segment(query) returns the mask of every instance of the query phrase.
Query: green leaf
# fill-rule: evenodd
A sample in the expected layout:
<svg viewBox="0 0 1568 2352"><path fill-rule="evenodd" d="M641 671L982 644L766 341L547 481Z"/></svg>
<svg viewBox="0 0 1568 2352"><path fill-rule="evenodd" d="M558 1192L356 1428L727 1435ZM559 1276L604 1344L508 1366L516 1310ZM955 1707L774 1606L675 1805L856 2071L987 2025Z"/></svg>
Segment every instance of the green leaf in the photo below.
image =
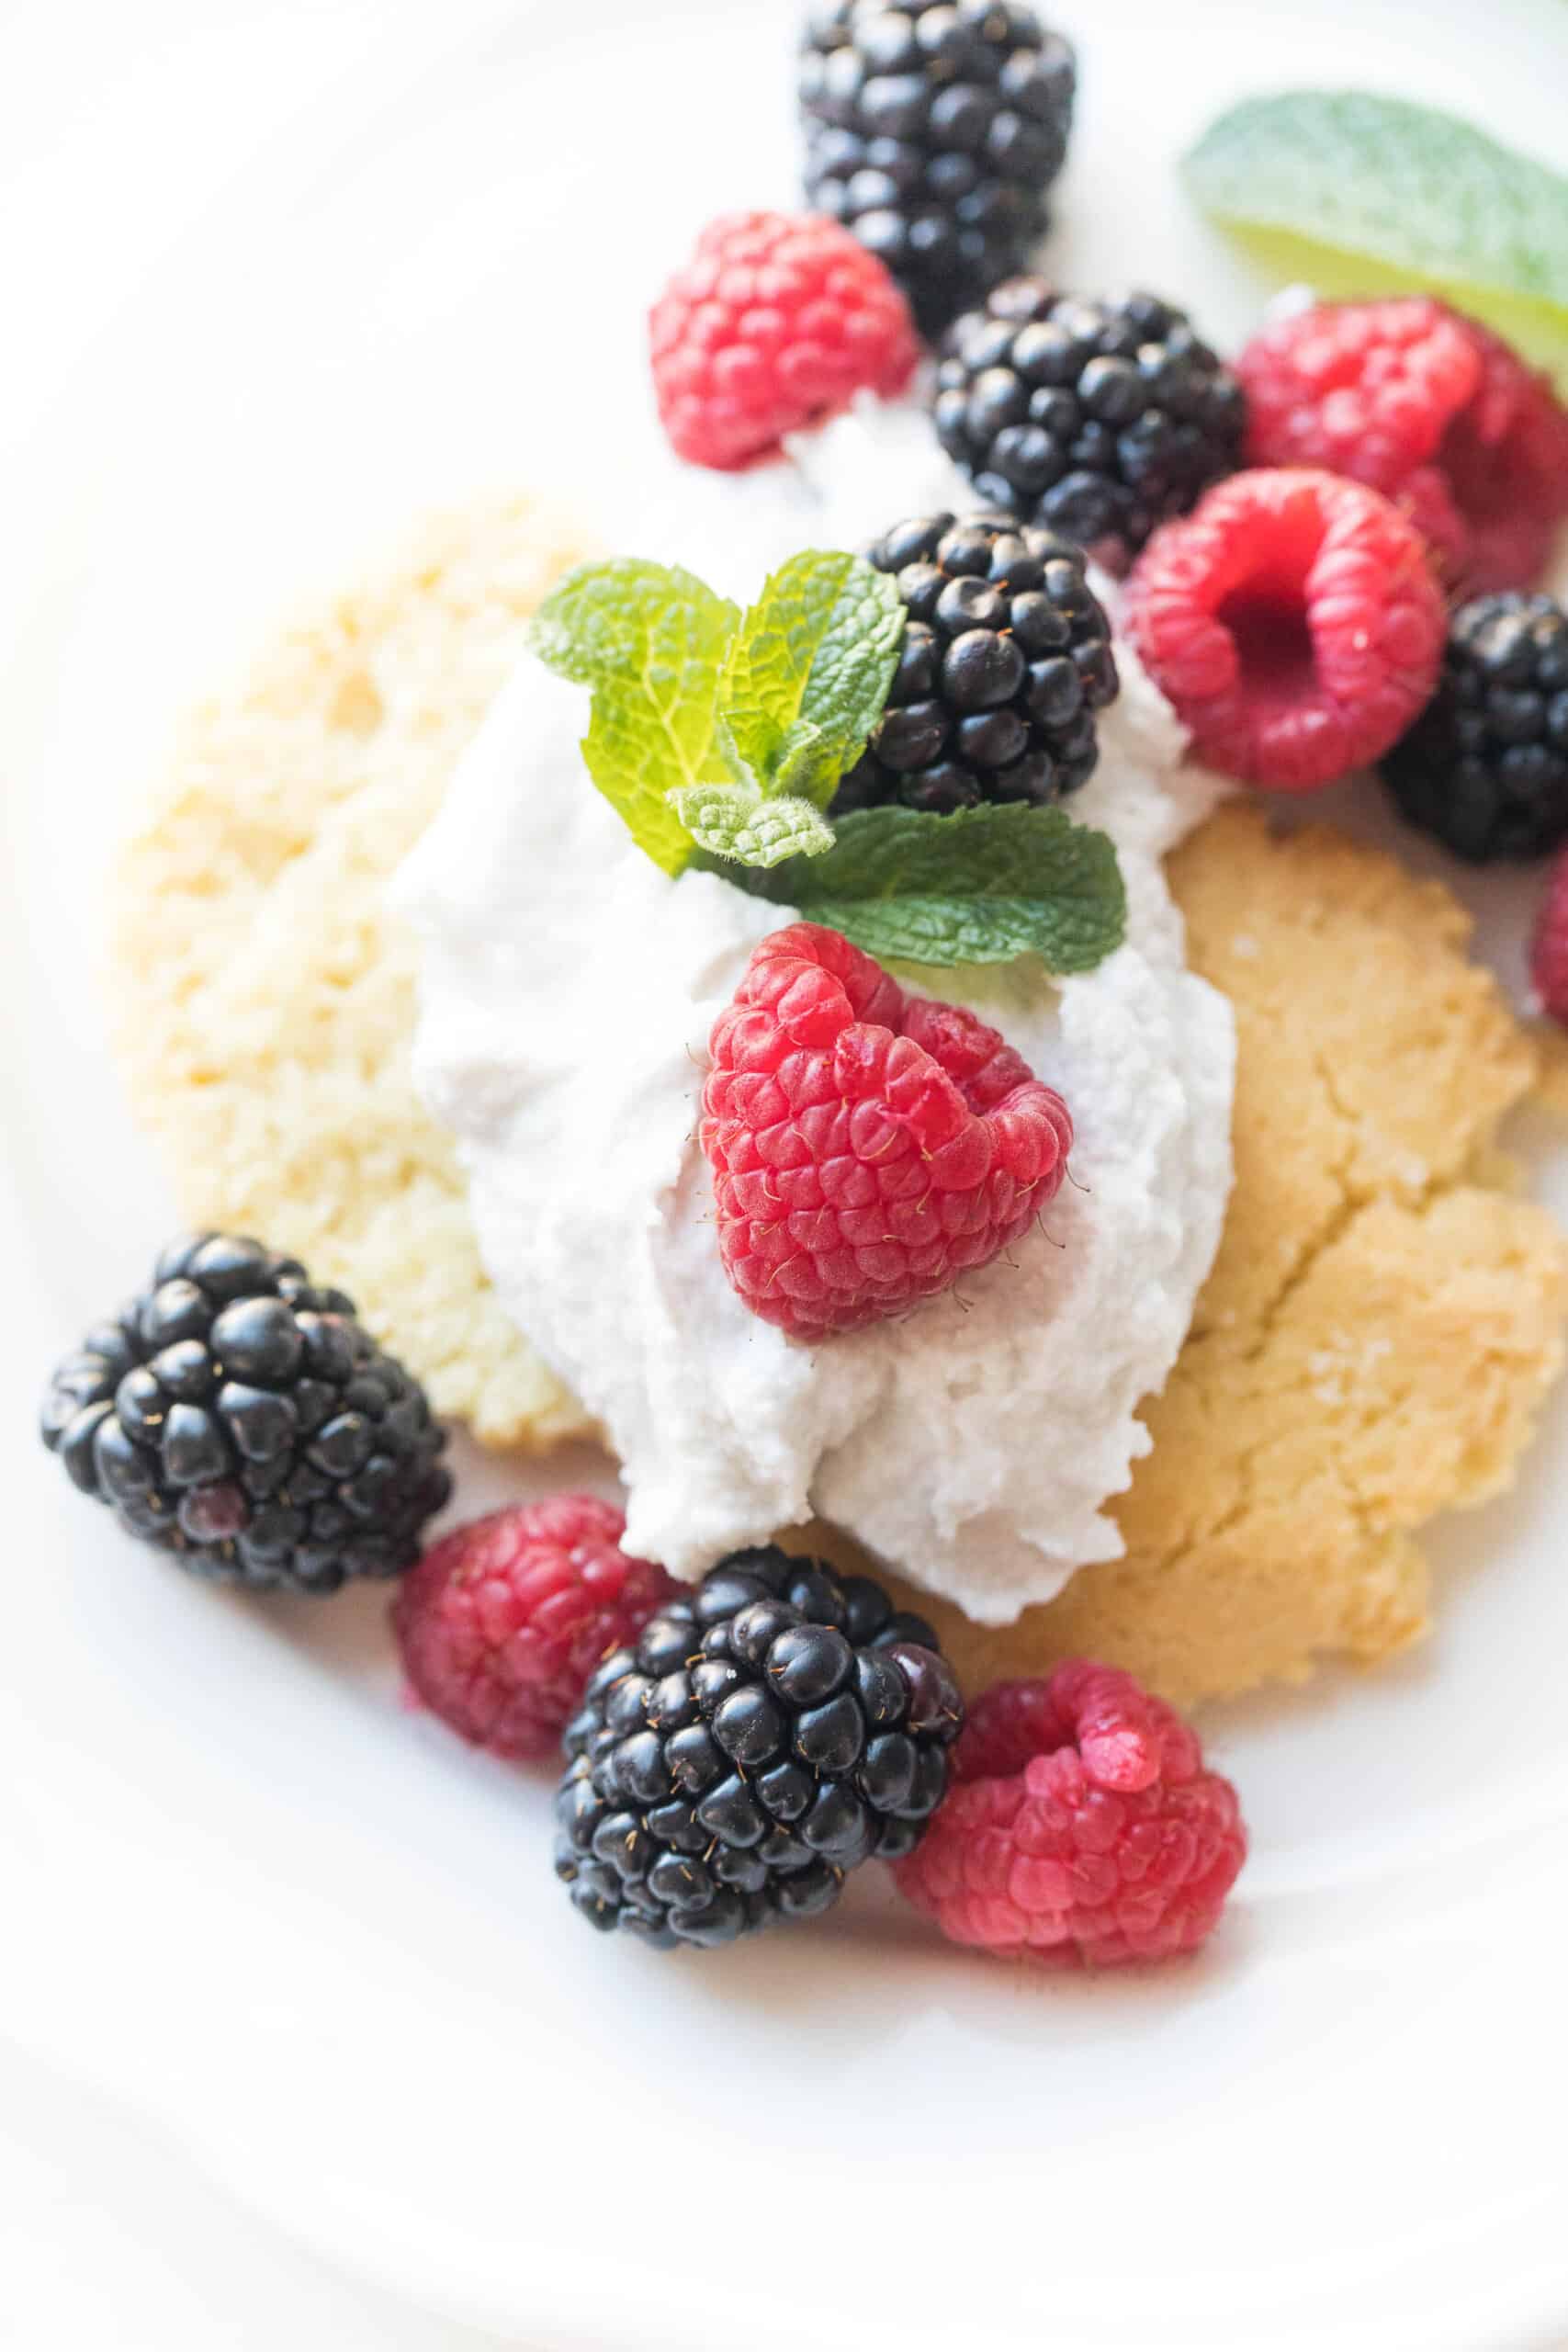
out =
<svg viewBox="0 0 1568 2352"><path fill-rule="evenodd" d="M1371 93L1298 91L1243 102L1215 121L1183 161L1184 180L1200 207L1239 234L1269 266L1331 295L1431 288L1481 317L1568 381L1568 179L1511 151L1455 117Z"/></svg>
<svg viewBox="0 0 1568 2352"><path fill-rule="evenodd" d="M745 616L732 649L722 700L741 754L768 791L786 789L780 773L804 725L815 730L817 754L799 788L824 808L840 775L853 763L881 715L897 662L906 618L895 582L859 556L808 550L792 559L768 580L760 598Z"/></svg>
<svg viewBox="0 0 1568 2352"><path fill-rule="evenodd" d="M1121 944L1125 933L1125 894L1114 846L1105 834L1075 823L1059 808L987 806L944 816L897 808L856 812L840 820L834 846L807 866L778 871L745 886L836 929L881 959L947 966L1007 962L1025 953L1036 955L1058 974L1090 969Z"/></svg>
<svg viewBox="0 0 1568 2352"><path fill-rule="evenodd" d="M797 720L788 730L779 747L769 788L779 794L794 794L812 801L814 806L826 806L840 772L831 741L809 720Z"/></svg>
<svg viewBox="0 0 1568 2352"><path fill-rule="evenodd" d="M570 575L543 605L529 631L532 648L550 667L593 690L592 721L581 751L594 783L619 812L637 843L666 873L676 874L690 860L693 843L669 797L672 789L697 786L728 772L718 737L719 689L727 650L739 617L736 608L688 572L630 559L583 566Z"/></svg>
<svg viewBox="0 0 1568 2352"><path fill-rule="evenodd" d="M760 789L758 778L740 754L727 714L720 708L716 716L714 741L715 763L728 781L755 790Z"/></svg>
<svg viewBox="0 0 1568 2352"><path fill-rule="evenodd" d="M682 787L670 794L671 802L683 828L698 847L714 857L767 870L795 857L815 859L832 847L835 833L810 801L793 796L764 796L753 786L728 784Z"/></svg>

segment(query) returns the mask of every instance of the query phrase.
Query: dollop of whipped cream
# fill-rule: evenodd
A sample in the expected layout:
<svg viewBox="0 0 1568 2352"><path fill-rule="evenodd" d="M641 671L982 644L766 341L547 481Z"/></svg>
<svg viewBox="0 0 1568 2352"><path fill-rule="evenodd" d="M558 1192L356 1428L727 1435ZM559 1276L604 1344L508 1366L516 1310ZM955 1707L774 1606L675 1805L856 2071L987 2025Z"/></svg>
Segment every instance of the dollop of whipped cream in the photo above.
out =
<svg viewBox="0 0 1568 2352"><path fill-rule="evenodd" d="M484 1262L517 1326L602 1423L624 1466L630 1549L695 1578L720 1555L818 1513L977 1621L1000 1623L1059 1590L1077 1567L1123 1549L1105 1506L1150 1444L1136 1408L1168 1374L1216 1250L1229 1190L1235 1030L1228 1002L1184 967L1182 926L1160 860L1224 788L1185 761L1183 730L1129 650L1118 645L1122 693L1100 721L1100 764L1072 812L1116 841L1130 903L1126 944L1091 973L1054 981L1037 964L898 975L908 986L975 1007L1068 1102L1077 1128L1066 1186L1022 1243L906 1317L807 1346L755 1318L730 1287L717 1255L710 1174L696 1136L708 1036L760 939L795 918L704 872L669 879L635 848L581 767L587 694L527 662L497 702L394 892L424 943L415 1074L430 1109L457 1137ZM647 515L637 549L682 562L739 598L799 546L862 546L900 515L972 504L919 418L863 408L784 466L700 485L682 514Z"/></svg>

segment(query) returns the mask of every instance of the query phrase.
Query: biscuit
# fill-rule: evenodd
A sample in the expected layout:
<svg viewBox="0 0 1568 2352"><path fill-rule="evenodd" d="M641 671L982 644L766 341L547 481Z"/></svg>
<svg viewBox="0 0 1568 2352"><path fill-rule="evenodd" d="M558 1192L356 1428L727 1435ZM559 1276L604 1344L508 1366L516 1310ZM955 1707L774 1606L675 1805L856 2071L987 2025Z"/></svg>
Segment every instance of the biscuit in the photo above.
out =
<svg viewBox="0 0 1568 2352"><path fill-rule="evenodd" d="M1180 1705L1305 1675L1328 1654L1373 1660L1417 1638L1427 1624L1429 1577L1413 1532L1439 1509L1478 1502L1506 1487L1562 1356L1568 1245L1548 1214L1517 1196L1496 1135L1538 1077L1538 1054L1491 978L1467 960L1468 917L1444 888L1322 829L1274 839L1255 803L1234 802L1170 860L1194 966L1232 997L1239 1028L1235 1189L1219 1256L1178 1366L1145 1414L1155 1445L1114 1510L1128 1548L1009 1627L983 1629L911 1590L908 1602L934 1617L970 1687L1077 1652L1127 1665ZM479 1265L454 1150L418 1104L408 1073L416 989L415 945L382 906L389 877L433 814L453 764L521 652L526 613L581 551L570 530L522 499L491 503L427 531L399 565L282 639L247 684L198 714L154 813L120 858L113 931L118 1046L137 1108L164 1145L192 1220L257 1230L355 1294L370 1326L484 1442L546 1446L589 1425L502 1314Z"/></svg>
<svg viewBox="0 0 1568 2352"><path fill-rule="evenodd" d="M1568 1242L1550 1215L1508 1189L1516 1175L1495 1147L1500 1122L1536 1083L1537 1052L1489 975L1466 958L1470 920L1448 890L1322 828L1274 839L1256 805L1233 802L1169 860L1193 966L1231 996L1237 1016L1236 1184L1220 1251L1178 1366L1144 1414L1155 1443L1113 1510L1128 1547L1123 1559L1080 1570L1062 1596L1006 1627L983 1629L911 1590L908 1601L935 1620L967 1685L1039 1670L1077 1653L1126 1666L1179 1705L1305 1677L1326 1654L1370 1661L1404 1647L1427 1629L1430 1578L1414 1532L1440 1510L1478 1504L1506 1488L1563 1358Z"/></svg>
<svg viewBox="0 0 1568 2352"><path fill-rule="evenodd" d="M110 912L116 1041L135 1110L164 1148L184 1214L192 1223L255 1232L353 1295L373 1332L426 1384L438 1413L465 1419L486 1442L547 1445L589 1428L581 1410L534 1355L501 1310L479 1262L455 1150L418 1103L409 1073L418 969L414 940L383 910L388 878L434 815L453 765L522 653L526 616L581 551L570 528L526 499L495 501L428 527L398 560L280 638L247 679L196 714L152 812L118 858Z"/></svg>

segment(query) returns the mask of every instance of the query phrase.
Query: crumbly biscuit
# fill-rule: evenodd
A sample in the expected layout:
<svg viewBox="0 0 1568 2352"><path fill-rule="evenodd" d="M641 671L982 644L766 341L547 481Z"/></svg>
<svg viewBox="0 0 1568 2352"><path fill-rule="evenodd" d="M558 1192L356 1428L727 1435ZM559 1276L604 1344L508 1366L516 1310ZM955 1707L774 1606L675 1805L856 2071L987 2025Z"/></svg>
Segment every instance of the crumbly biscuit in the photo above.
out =
<svg viewBox="0 0 1568 2352"><path fill-rule="evenodd" d="M1506 1487L1561 1359L1568 1245L1549 1216L1516 1195L1495 1137L1502 1119L1537 1080L1537 1054L1489 978L1467 960L1468 919L1447 891L1326 831L1272 840L1255 804L1234 803L1171 859L1194 965L1232 997L1240 1028L1235 1191L1219 1258L1171 1381L1145 1412L1156 1444L1115 1510L1129 1549L1010 1627L982 1629L920 1596L972 1686L1079 1651L1127 1665L1179 1703L1305 1676L1324 1654L1380 1657L1425 1629L1428 1575L1412 1532L1442 1507L1476 1502ZM460 516L425 535L401 566L286 638L245 687L199 714L156 813L120 862L115 940L121 1053L138 1106L164 1144L189 1216L263 1232L355 1293L378 1335L487 1442L549 1444L587 1424L502 1317L479 1266L454 1152L414 1098L407 1068L416 995L413 943L382 910L387 879L434 810L453 763L518 656L526 612L580 550L561 526L522 499Z"/></svg>
<svg viewBox="0 0 1568 2352"><path fill-rule="evenodd" d="M164 1147L184 1212L193 1222L256 1232L353 1294L377 1336L426 1382L438 1412L466 1419L487 1442L547 1445L588 1428L582 1411L531 1352L500 1308L480 1265L453 1148L418 1103L408 1071L417 988L415 943L383 910L388 878L433 816L455 762L521 654L526 615L581 551L570 529L528 500L495 501L427 528L400 561L282 637L249 678L196 715L156 808L118 862L112 917L113 991L119 1053L137 1111Z"/></svg>
<svg viewBox="0 0 1568 2352"><path fill-rule="evenodd" d="M1179 1705L1306 1675L1326 1653L1372 1660L1409 1644L1427 1627L1429 1576L1412 1532L1441 1509L1477 1503L1506 1487L1562 1356L1568 1242L1548 1213L1514 1194L1495 1141L1501 1120L1536 1082L1537 1053L1490 977L1466 958L1469 918L1441 886L1414 878L1394 861L1321 829L1274 840L1256 806L1235 802L1169 861L1194 966L1231 996L1237 1016L1236 1186L1220 1253L1177 1368L1145 1414L1155 1443L1114 1511L1128 1545L1123 1559L1080 1571L1062 1597L1004 1628L976 1628L951 1607L908 1596L936 1620L967 1683L1039 1670L1075 1652L1127 1666Z"/></svg>

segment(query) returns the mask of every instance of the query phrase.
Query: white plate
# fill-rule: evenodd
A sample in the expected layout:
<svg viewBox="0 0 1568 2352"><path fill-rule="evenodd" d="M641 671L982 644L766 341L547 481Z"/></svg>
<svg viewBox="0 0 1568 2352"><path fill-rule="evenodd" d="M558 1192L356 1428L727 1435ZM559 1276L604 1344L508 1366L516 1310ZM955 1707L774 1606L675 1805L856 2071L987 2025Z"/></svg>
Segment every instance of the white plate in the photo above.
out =
<svg viewBox="0 0 1568 2352"><path fill-rule="evenodd" d="M137 1281L170 1219L164 1184L127 1125L99 1039L96 898L107 845L174 712L270 610L427 504L490 481L627 480L637 445L639 302L709 211L791 194L786 8L767 0L445 0L445 6L142 0L14 17L0 31L0 218L8 334L0 381L6 1001L8 1545L0 1739L6 1769L0 2084L52 2066L179 2141L230 2192L340 2263L442 2312L503 2323L558 2352L817 2345L897 2352L964 2345L1510 2346L1562 2342L1561 1883L1568 1770L1562 1404L1510 1502L1438 1530L1439 1632L1406 1663L1214 1714L1211 1746L1242 1787L1256 1853L1223 1933L1190 1971L1082 1984L1012 1974L932 1945L871 1873L818 1930L676 1963L589 1939L548 1876L546 1789L474 1757L399 1706L378 1596L266 1608L208 1593L131 1550L63 1485L25 1433L41 1372L78 1328ZM1055 259L1084 286L1142 279L1187 300L1228 342L1255 317L1258 287L1181 205L1170 159L1226 99L1293 81L1382 85L1451 104L1544 155L1560 149L1562 0L1322 0L1310 10L1089 0L1052 12L1082 41L1086 89ZM466 1506L525 1489L525 1476L464 1457ZM1496 951L1517 956L1520 882L1491 886Z"/></svg>

